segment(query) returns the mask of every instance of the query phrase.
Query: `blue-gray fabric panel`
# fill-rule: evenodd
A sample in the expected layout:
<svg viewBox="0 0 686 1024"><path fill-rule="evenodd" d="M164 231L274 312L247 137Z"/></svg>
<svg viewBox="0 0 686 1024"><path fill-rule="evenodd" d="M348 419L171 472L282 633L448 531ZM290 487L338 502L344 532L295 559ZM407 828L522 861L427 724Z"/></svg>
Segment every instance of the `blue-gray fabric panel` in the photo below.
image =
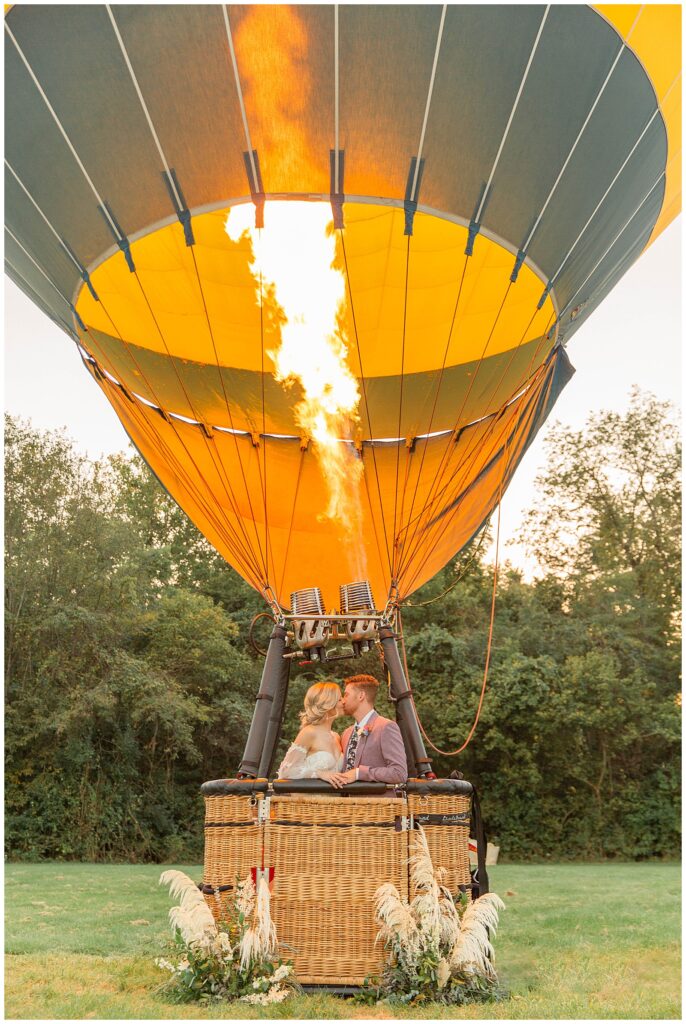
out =
<svg viewBox="0 0 686 1024"><path fill-rule="evenodd" d="M526 64L544 12L544 6L489 5L487 18L482 6L455 5L448 7L423 151L425 167L420 196L421 202L435 209L453 211L468 219L474 212L498 150Z"/></svg>
<svg viewBox="0 0 686 1024"><path fill-rule="evenodd" d="M246 194L249 190L243 156L247 146L221 5L139 5L114 6L114 15L168 164L175 171L186 202L191 208ZM155 155L152 166L159 166L159 157ZM231 17L233 32L235 28L232 8Z"/></svg>
<svg viewBox="0 0 686 1024"><path fill-rule="evenodd" d="M73 330L66 321L61 319L55 312L42 298L15 270L6 259L5 262L5 273L10 279L30 301L34 303L41 311L63 331L73 337Z"/></svg>
<svg viewBox="0 0 686 1024"><path fill-rule="evenodd" d="M339 18L340 102L340 139L346 154L345 191L352 194L369 192L370 177L374 183L374 194L404 198L411 159L417 155L442 9L437 5L409 5L402 8L378 5L341 6Z"/></svg>
<svg viewBox="0 0 686 1024"><path fill-rule="evenodd" d="M51 6L22 7L12 26L16 38L101 197L109 203L124 232L128 235L175 212L162 178L163 166L107 13L104 6L59 5ZM43 164L43 172L49 167L53 196L46 213L51 221L50 210L60 203L61 183L51 164ZM184 53L159 55L180 74L184 63ZM74 170L69 175L70 182L82 173L67 152ZM90 192L83 205L95 209L97 201ZM46 113L52 124L51 135L59 137L58 129ZM25 153L22 168L30 155Z"/></svg>
<svg viewBox="0 0 686 1024"><path fill-rule="evenodd" d="M113 241L97 209L97 202L81 171L10 40L5 41L5 155L25 186L46 215L57 232L71 245L82 264L87 264L108 248ZM23 14L35 12L36 8L21 8L22 18L12 20L13 27L23 23ZM7 216L11 215L8 201Z"/></svg>
<svg viewBox="0 0 686 1024"><path fill-rule="evenodd" d="M16 278L23 279L32 291L39 296L44 306L52 310L56 317L69 322L72 318L69 303L59 296L40 271L17 244L11 236L5 232L5 259L15 272Z"/></svg>
<svg viewBox="0 0 686 1024"><path fill-rule="evenodd" d="M655 95L635 57L625 49L591 117L567 166L530 244L528 254L537 265L545 270L548 277L552 276L639 138L655 109ZM645 193L655 179L648 180L650 169L644 167L640 151L655 146L658 161L666 159L666 142L663 126L656 120L629 162L630 172L645 180ZM618 180L596 216L602 221L622 205L622 181ZM555 171L551 186L562 168L562 164Z"/></svg>
<svg viewBox="0 0 686 1024"><path fill-rule="evenodd" d="M570 310L561 322L561 330L567 342L609 293L642 253L649 240L652 230L652 224L662 205L663 182L651 196L645 206L647 223L639 222L637 217L610 251L586 284L573 299ZM578 306L582 306L574 320L570 321L571 312Z"/></svg>
<svg viewBox="0 0 686 1024"><path fill-rule="evenodd" d="M653 226L659 214L659 207L649 201L641 205L665 167L666 149L663 128L656 118L615 184L570 256L554 285L560 308L565 306L613 240L636 212L630 227L622 233L618 241L618 248L624 252L629 248L632 232ZM583 221L578 225L577 234L584 225ZM658 194L664 190L663 185L656 190Z"/></svg>
<svg viewBox="0 0 686 1024"><path fill-rule="evenodd" d="M619 40L613 29L586 6L552 6L543 31L493 181L482 218L484 225L519 246L524 242L536 219L592 105L619 49ZM575 209L568 210L569 223L578 223Z"/></svg>
<svg viewBox="0 0 686 1024"><path fill-rule="evenodd" d="M261 401L263 387L265 399L265 428L268 433L300 434L293 409L300 396L296 385L288 392L269 374L223 367L220 378L217 367L186 360L177 360L91 329L87 345L100 364L129 389L168 411L216 425L254 431L262 431ZM398 376L368 378L365 385L372 431L374 438L403 436L409 437L462 425L498 409L523 385L546 354L547 341L535 339L511 352L500 353L483 360L446 368L441 379L439 372L406 374L402 381L403 411L398 434L401 381ZM366 409L360 409L362 435L369 437ZM225 394L230 402L230 416L227 412Z"/></svg>
<svg viewBox="0 0 686 1024"><path fill-rule="evenodd" d="M133 234L175 214L162 178L162 164L104 6L26 6L12 7L6 18L102 198L109 202L125 233ZM220 7L130 5L113 9L166 156L192 208L248 192L242 156L245 140ZM426 133L420 202L467 219L473 214L494 159L543 11L542 6L454 6L448 9ZM340 145L345 151L345 192L404 197L411 158L418 149L441 13L439 5L340 7ZM579 6L552 6L493 183L483 218L485 226L517 248L529 232L617 53L620 37L590 8ZM328 191L328 150L333 144L333 8L319 5L283 9L277 16L292 19L283 50L283 81L299 68L303 87L298 108L290 109L290 92L274 89L279 131L291 124L279 153L279 136L268 117L256 115L273 89L259 81L260 60L251 68L250 53L260 40L249 20L262 12L250 7L229 7L255 148L264 152L263 180L267 190ZM113 245L113 239L96 207L97 201L9 39L6 39L6 155L56 230L86 267ZM533 239L530 254L546 275L554 273L647 121L655 102L650 83L632 53L624 53ZM555 294L563 307L657 178L666 159L665 129L658 115L557 280ZM78 275L15 182L7 190L8 223L69 298ZM660 210L647 202L619 244L633 245L633 232L648 233ZM278 80L279 64L269 67Z"/></svg>
<svg viewBox="0 0 686 1024"><path fill-rule="evenodd" d="M553 407L562 391L570 381L575 371L564 348L558 347L552 355L549 381L546 387L542 391L532 423L531 430L520 456L510 470L507 478L511 479L518 466L550 414Z"/></svg>
<svg viewBox="0 0 686 1024"><path fill-rule="evenodd" d="M47 226L45 222L18 184L15 178L5 167L5 189L6 225L40 264L53 282L67 298L71 299L75 286L81 279L78 271L73 262Z"/></svg>

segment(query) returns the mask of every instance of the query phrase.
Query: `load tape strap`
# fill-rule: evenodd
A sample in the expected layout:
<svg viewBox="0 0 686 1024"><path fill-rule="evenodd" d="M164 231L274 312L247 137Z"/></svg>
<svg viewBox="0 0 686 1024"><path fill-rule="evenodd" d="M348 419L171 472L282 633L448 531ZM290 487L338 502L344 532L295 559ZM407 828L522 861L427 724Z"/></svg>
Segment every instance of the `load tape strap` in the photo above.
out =
<svg viewBox="0 0 686 1024"><path fill-rule="evenodd" d="M393 821L369 822L345 822L341 823L327 822L307 822L299 820L273 819L270 823L274 825L305 827L340 828L368 827L385 828L395 828L401 819L398 815ZM469 812L461 812L452 814L413 814L414 823L420 825L469 827L471 823ZM241 827L258 826L255 820L248 821L205 822L205 828L224 827Z"/></svg>
<svg viewBox="0 0 686 1024"><path fill-rule="evenodd" d="M323 828L341 828L345 829L356 828L394 828L399 831L402 820L399 816L392 821L372 822L346 822L342 823L324 822L310 822L289 820L275 819L271 820L270 824L275 825L305 827L308 828L318 827Z"/></svg>
<svg viewBox="0 0 686 1024"><path fill-rule="evenodd" d="M203 895L211 895L235 889L235 886L230 884L218 885L214 886L208 883L199 883L198 888L202 890Z"/></svg>
<svg viewBox="0 0 686 1024"><path fill-rule="evenodd" d="M257 827L257 822L255 819L248 821L213 822L205 822L204 828L223 827L231 828L236 827Z"/></svg>

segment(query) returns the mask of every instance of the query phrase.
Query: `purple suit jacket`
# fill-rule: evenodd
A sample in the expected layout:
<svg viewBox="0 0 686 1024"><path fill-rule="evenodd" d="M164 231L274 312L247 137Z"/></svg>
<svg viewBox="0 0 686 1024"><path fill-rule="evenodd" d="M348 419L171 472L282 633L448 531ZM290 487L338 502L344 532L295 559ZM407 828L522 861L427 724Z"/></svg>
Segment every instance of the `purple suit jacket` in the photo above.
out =
<svg viewBox="0 0 686 1024"><path fill-rule="evenodd" d="M375 712L365 728L370 731L360 737L355 754L355 767L359 769L358 777L360 781L377 781L389 784L398 784L406 782L408 777L407 759L399 727L396 723L379 715ZM353 727L346 728L342 736L342 748L345 756Z"/></svg>

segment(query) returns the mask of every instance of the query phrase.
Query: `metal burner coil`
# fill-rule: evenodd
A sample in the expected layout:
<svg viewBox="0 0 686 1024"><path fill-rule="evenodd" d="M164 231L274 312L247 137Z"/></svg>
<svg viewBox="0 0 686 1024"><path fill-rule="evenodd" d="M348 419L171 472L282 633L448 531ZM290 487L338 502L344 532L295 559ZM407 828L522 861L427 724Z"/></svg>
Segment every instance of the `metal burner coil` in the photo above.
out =
<svg viewBox="0 0 686 1024"><path fill-rule="evenodd" d="M291 608L292 614L300 616L321 615L325 614L322 594L320 588L308 588L291 593Z"/></svg>
<svg viewBox="0 0 686 1024"><path fill-rule="evenodd" d="M375 605L369 581L363 580L340 586L340 609L342 614L347 614L352 612L367 611L375 611Z"/></svg>

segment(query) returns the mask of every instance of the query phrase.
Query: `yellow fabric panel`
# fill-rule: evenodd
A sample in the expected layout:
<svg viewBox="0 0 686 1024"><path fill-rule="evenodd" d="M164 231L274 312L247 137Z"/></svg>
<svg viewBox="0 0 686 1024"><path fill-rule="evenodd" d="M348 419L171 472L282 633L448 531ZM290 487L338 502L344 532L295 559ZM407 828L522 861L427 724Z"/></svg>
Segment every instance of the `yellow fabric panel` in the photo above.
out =
<svg viewBox="0 0 686 1024"><path fill-rule="evenodd" d="M366 498L363 505L365 549L362 553L351 547L341 526L322 516L320 510L326 507L328 495L317 461L310 452L303 454L297 442L269 441L266 463L267 530L264 515L264 450L245 438L234 438L218 432L208 439L199 428L180 422L167 423L152 409L127 400L117 388L104 380L101 385L134 443L162 483L221 555L259 592L267 576L283 606L288 607L292 590L315 585L321 587L328 607L338 604L338 585L360 578L360 570L366 573L380 602L386 594L389 576L388 563L382 565L377 545L373 541L374 531Z"/></svg>
<svg viewBox="0 0 686 1024"><path fill-rule="evenodd" d="M636 19L642 5L638 4L605 4L601 5L594 5L595 9L605 17L616 29L622 38L625 39Z"/></svg>
<svg viewBox="0 0 686 1024"><path fill-rule="evenodd" d="M629 45L646 69L655 89L660 104L681 70L681 6L677 4L644 4L629 40ZM669 124L668 133L673 127Z"/></svg>
<svg viewBox="0 0 686 1024"><path fill-rule="evenodd" d="M682 118L681 107L681 86L678 80L682 65L681 42L681 4L648 4L640 5L606 4L595 7L617 30L624 40L630 32L627 45L637 56L651 79L664 118L668 141L668 158L665 194L662 209L648 244L652 243L681 210L681 163L680 159Z"/></svg>
<svg viewBox="0 0 686 1024"><path fill-rule="evenodd" d="M368 577L378 603L384 602L394 571L404 597L434 575L471 536L499 496L504 472L523 445L543 377L542 371L526 393L499 414L464 430L461 434L417 443L414 449L392 445L363 448L364 477L359 490L362 550L353 542L344 524L321 515L329 495L313 446L303 452L298 442L272 439L255 446L249 438L216 431L209 438L201 428L178 421L168 421L146 405L130 400L106 379L99 382L132 439L162 483L220 553L258 591L267 578L282 605L288 607L292 590L318 585L322 589L327 607L337 606L339 584Z"/></svg>
<svg viewBox="0 0 686 1024"><path fill-rule="evenodd" d="M681 4L645 4L641 5L611 4L594 5L596 10L613 26L642 63L652 82L660 103L681 69Z"/></svg>
<svg viewBox="0 0 686 1024"><path fill-rule="evenodd" d="M540 373L528 391L499 414L464 430L456 440L454 436L418 440L413 451L393 446L377 450L376 469L381 480L383 515L394 556L394 569L402 595L406 596L433 576L472 535L491 507L483 501L485 483L481 478L489 465L507 443L524 409L528 409L527 423L535 404L542 377ZM365 468L371 490L374 485L374 469L365 450ZM440 554L451 547L451 555Z"/></svg>
<svg viewBox="0 0 686 1024"><path fill-rule="evenodd" d="M665 194L661 211L651 236L649 244L668 226L681 210L682 160L682 96L681 79L670 91L663 104L663 114L669 127L668 138L668 158L666 168Z"/></svg>
<svg viewBox="0 0 686 1024"><path fill-rule="evenodd" d="M404 233L404 210L363 204L345 204L345 245L356 324L348 317L348 337L354 339L356 326L365 378L392 374L422 372L440 367L450 337L446 366L479 360L487 343L491 356L539 335L554 309L549 298L530 324L545 283L527 267L523 267L489 342L491 332L514 265L514 255L482 235L477 236L473 254L468 260L455 323L453 318L465 261L467 231L464 227L420 212L414 218L414 233L409 242ZM351 346L353 373L361 375L355 346ZM407 308L404 301L406 274L409 282ZM405 358L402 362L403 326L405 331Z"/></svg>
<svg viewBox="0 0 686 1024"><path fill-rule="evenodd" d="M510 252L479 235L466 270L456 319L451 329L465 259L466 229L441 218L417 214L409 251L402 208L346 203L345 243L352 297L346 314L350 369L360 377L357 336L365 378L440 369L450 337L446 366L458 365L506 351L540 335L554 311L550 297L539 312L535 309L545 282L524 265L501 313L497 316L515 259ZM263 293L264 317L260 317L259 301L249 262L251 250L248 240L230 241L224 229L226 210L194 217L195 247L186 246L181 225L175 222L132 243L131 250L137 273L130 273L122 253L117 252L90 274L99 302L83 286L76 308L88 327L124 339L130 344L181 360L258 371L274 372L269 352L278 347L277 311L266 287ZM342 245L338 245L337 265L343 267ZM403 322L405 326L405 356L402 360ZM408 279L407 306L405 302L406 272Z"/></svg>
<svg viewBox="0 0 686 1024"><path fill-rule="evenodd" d="M515 425L513 438L509 432L500 434L502 442L498 455L475 482L473 487L456 509L436 521L433 533L434 548L425 563L418 559L415 564L415 570L406 583L406 593L411 593L431 578L475 532L485 516L496 507L509 480L509 476L521 455L528 438L532 418L534 413L535 403L531 402L527 407L523 422ZM461 540L457 542L458 533Z"/></svg>
<svg viewBox="0 0 686 1024"><path fill-rule="evenodd" d="M249 264L251 249L248 240L230 241L224 229L227 211L217 211L193 218L196 246L186 247L182 225L177 222L152 232L132 244L131 249L136 268L136 274L130 273L122 253L117 252L92 273L91 280L100 300L96 302L86 288L82 288L77 307L84 322L90 327L125 338L127 342L161 353L212 365L216 364L218 352L222 364L249 369L260 369L261 362L260 312ZM278 343L266 322L265 328L265 351Z"/></svg>

